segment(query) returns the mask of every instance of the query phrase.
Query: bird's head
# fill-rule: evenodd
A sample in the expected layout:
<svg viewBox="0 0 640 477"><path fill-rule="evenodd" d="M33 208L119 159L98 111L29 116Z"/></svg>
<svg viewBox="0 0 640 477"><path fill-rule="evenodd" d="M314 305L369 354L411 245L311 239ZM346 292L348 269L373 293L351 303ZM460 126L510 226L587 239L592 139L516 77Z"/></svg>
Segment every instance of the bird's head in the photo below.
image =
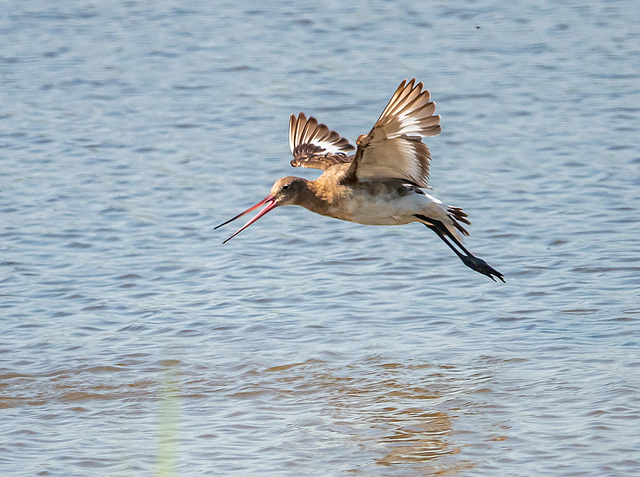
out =
<svg viewBox="0 0 640 477"><path fill-rule="evenodd" d="M307 180L297 177L289 176L280 179L273 184L271 191L270 196L273 197L278 206L285 205L298 205L300 202L304 193L308 189Z"/></svg>
<svg viewBox="0 0 640 477"><path fill-rule="evenodd" d="M289 176L280 179L273 184L270 194L261 201L248 209L229 220L215 227L216 229L225 225L245 215L262 206L266 206L261 211L237 231L222 243L225 243L270 211L279 206L286 205L300 205L304 193L307 189L307 180L297 177Z"/></svg>

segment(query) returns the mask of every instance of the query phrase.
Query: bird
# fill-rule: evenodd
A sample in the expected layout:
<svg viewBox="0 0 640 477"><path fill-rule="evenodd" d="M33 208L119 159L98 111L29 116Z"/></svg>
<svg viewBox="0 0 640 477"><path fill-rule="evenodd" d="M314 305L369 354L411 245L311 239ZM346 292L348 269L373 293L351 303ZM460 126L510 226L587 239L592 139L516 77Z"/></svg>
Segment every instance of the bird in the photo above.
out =
<svg viewBox="0 0 640 477"><path fill-rule="evenodd" d="M423 190L429 189L430 151L421 138L439 135L441 131L440 116L435 114L436 105L427 89L414 78L402 81L368 134L362 134L357 139L355 147L345 138L312 116L307 118L303 112L289 117L289 144L292 155L291 166L323 170L322 174L315 180L289 176L277 180L266 197L258 203L216 227L217 229L259 208L264 208L222 243L227 242L273 209L287 205L301 206L317 214L366 225L389 226L419 222L434 232L457 256L467 267L494 280L505 282L504 275L467 250L462 243L462 237L470 235L464 225L471 225L467 214L459 207L448 205ZM347 154L355 149L353 156Z"/></svg>

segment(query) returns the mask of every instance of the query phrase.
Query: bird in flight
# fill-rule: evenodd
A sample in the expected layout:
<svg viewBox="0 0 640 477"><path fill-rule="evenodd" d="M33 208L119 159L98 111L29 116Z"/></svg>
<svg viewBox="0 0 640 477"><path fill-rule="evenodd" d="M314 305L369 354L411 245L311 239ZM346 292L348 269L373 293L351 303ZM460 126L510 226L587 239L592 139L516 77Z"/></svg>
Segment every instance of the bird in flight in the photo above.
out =
<svg viewBox="0 0 640 477"><path fill-rule="evenodd" d="M307 118L303 113L291 115L289 125L289 145L293 155L292 166L319 169L324 171L320 177L311 181L302 178L290 176L277 180L268 196L252 207L216 227L221 227L263 206L259 213L222 243L225 243L277 206L296 205L322 215L366 225L398 225L419 222L431 230L470 268L495 280L505 281L502 273L468 251L462 244L462 235L469 235L463 224L469 225L468 216L461 208L444 204L423 190L428 187L430 151L421 139L441 133L440 116L435 114L436 103L430 100L430 92L413 79L402 81L370 132L359 136L356 149L347 140L312 117ZM355 149L355 155L346 154Z"/></svg>

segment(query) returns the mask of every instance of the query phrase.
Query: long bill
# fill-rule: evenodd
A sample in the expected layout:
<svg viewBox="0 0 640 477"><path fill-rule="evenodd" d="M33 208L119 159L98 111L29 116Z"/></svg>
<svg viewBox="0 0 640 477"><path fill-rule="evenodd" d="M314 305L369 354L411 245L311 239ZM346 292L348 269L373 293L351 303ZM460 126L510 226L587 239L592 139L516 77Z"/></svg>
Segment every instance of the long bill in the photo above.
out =
<svg viewBox="0 0 640 477"><path fill-rule="evenodd" d="M234 217L219 225L214 228L214 230L219 228L247 214L264 205L266 205L264 209L262 210L232 235L228 238L222 242L224 244L230 240L259 219L271 210L278 206L274 197L269 194L267 197L255 205Z"/></svg>

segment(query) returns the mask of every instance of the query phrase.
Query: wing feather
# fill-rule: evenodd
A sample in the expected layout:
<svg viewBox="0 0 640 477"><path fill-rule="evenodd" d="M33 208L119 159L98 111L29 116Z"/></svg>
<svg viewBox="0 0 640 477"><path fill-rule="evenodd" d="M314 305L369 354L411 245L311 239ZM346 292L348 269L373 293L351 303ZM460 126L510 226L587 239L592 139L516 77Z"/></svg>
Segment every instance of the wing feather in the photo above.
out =
<svg viewBox="0 0 640 477"><path fill-rule="evenodd" d="M325 170L336 164L351 162L352 157L348 157L345 152L355 149L350 143L336 132L331 130L325 125L320 123L313 117L308 118L301 112L297 117L291 114L289 125L289 145L294 158L291 162L292 167L300 167L315 168Z"/></svg>
<svg viewBox="0 0 640 477"><path fill-rule="evenodd" d="M402 179L421 187L428 187L430 152L428 148L422 141L422 137L438 135L441 131L440 116L435 114L436 103L430 100L429 90L423 90L423 83L415 83L415 78L408 82L404 79L383 111L369 134L360 136L357 141L358 149L347 174L347 178L362 181L377 181L395 178Z"/></svg>

